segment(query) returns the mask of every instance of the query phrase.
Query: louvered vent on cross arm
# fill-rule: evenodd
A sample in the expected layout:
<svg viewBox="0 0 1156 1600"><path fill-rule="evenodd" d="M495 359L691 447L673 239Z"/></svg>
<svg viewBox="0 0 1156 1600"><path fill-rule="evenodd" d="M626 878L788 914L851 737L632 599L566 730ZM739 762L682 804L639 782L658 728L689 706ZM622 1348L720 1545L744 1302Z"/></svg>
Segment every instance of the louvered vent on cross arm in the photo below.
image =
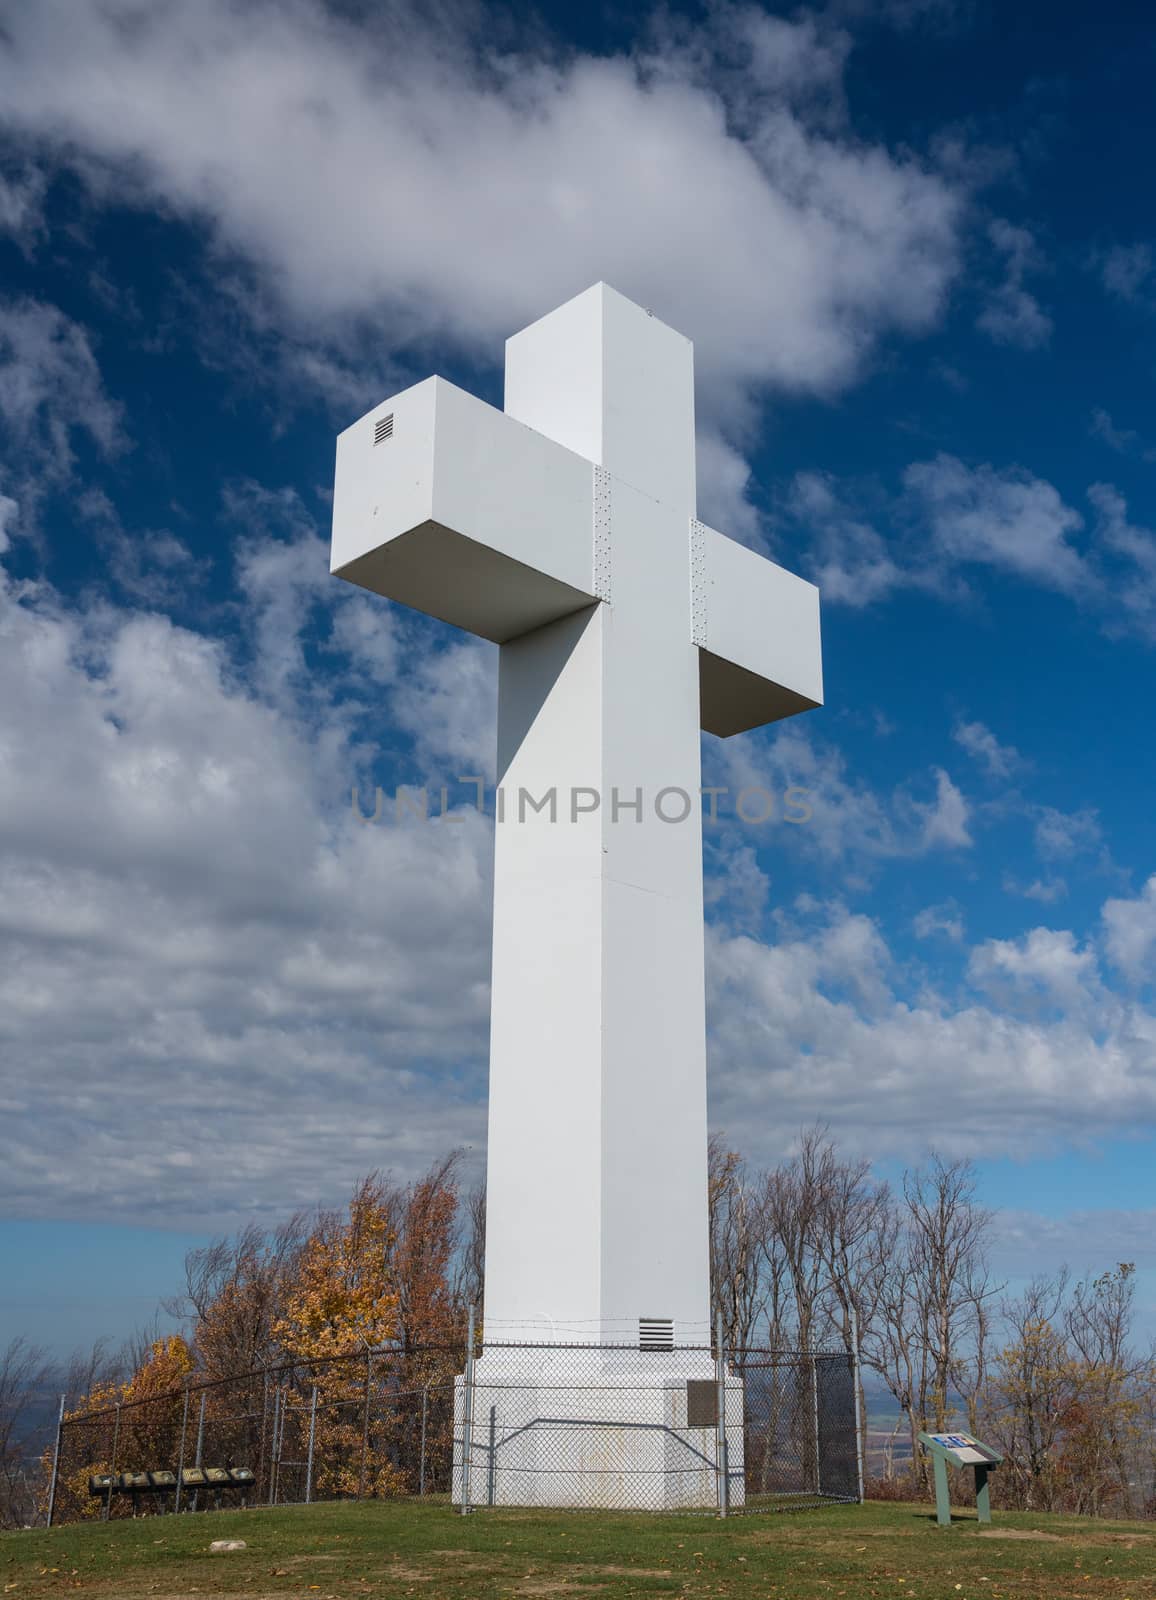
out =
<svg viewBox="0 0 1156 1600"><path fill-rule="evenodd" d="M390 413L384 417L378 419L375 424L374 437L375 446L393 437L394 414Z"/></svg>
<svg viewBox="0 0 1156 1600"><path fill-rule="evenodd" d="M639 1349L645 1351L674 1350L674 1332L672 1319L656 1318L639 1318Z"/></svg>

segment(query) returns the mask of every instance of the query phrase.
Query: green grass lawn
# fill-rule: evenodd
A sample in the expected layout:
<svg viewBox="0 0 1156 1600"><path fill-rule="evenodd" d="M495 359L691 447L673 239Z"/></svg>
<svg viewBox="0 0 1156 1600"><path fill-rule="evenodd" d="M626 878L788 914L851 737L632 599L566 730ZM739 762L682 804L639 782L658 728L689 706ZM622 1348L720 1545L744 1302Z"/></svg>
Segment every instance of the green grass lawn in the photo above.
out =
<svg viewBox="0 0 1156 1600"><path fill-rule="evenodd" d="M731 1518L496 1511L461 1518L445 1505L385 1502L144 1518L0 1535L0 1590L13 1600L36 1596L156 1597L161 1600L226 1594L256 1600L354 1600L358 1597L573 1597L670 1596L827 1600L831 1597L907 1596L930 1600L998 1600L1002 1597L1156 1597L1156 1526L1000 1513L989 1531L963 1515L950 1530L937 1528L929 1507L900 1505L835 1506L812 1512ZM244 1538L241 1553L209 1554L211 1539Z"/></svg>

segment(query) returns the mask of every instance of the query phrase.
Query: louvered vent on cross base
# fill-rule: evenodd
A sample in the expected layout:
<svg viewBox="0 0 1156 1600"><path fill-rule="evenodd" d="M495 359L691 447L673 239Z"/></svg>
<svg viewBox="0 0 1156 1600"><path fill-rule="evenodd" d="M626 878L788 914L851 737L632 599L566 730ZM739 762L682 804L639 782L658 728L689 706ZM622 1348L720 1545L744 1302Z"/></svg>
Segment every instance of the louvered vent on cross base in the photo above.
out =
<svg viewBox="0 0 1156 1600"><path fill-rule="evenodd" d="M674 1331L672 1319L656 1318L639 1318L639 1348L643 1351L669 1351L674 1349Z"/></svg>
<svg viewBox="0 0 1156 1600"><path fill-rule="evenodd" d="M393 437L394 415L392 413L376 420L374 432L374 442L375 446Z"/></svg>

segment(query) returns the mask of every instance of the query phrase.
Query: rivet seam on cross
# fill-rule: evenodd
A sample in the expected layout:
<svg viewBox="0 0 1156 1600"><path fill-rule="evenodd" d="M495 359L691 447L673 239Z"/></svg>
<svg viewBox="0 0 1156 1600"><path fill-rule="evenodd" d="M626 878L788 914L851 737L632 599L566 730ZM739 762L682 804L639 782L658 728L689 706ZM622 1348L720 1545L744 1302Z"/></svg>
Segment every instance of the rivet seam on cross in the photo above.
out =
<svg viewBox="0 0 1156 1600"><path fill-rule="evenodd" d="M602 602L611 603L611 475L602 467L595 465L593 494L594 504L594 593Z"/></svg>
<svg viewBox="0 0 1156 1600"><path fill-rule="evenodd" d="M705 559L705 525L693 517L690 521L690 568L692 641L695 645L705 648L707 644L707 605Z"/></svg>

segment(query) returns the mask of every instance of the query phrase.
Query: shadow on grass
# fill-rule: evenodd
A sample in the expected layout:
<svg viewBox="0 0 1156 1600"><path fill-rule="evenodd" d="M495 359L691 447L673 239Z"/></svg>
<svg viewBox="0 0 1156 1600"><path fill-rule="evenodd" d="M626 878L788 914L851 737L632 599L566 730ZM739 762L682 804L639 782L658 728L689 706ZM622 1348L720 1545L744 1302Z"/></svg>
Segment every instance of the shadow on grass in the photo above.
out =
<svg viewBox="0 0 1156 1600"><path fill-rule="evenodd" d="M952 1512L950 1519L952 1526L960 1524L979 1526L978 1518L974 1514L958 1513ZM936 1511L932 1510L921 1510L911 1514L913 1520L938 1526Z"/></svg>

